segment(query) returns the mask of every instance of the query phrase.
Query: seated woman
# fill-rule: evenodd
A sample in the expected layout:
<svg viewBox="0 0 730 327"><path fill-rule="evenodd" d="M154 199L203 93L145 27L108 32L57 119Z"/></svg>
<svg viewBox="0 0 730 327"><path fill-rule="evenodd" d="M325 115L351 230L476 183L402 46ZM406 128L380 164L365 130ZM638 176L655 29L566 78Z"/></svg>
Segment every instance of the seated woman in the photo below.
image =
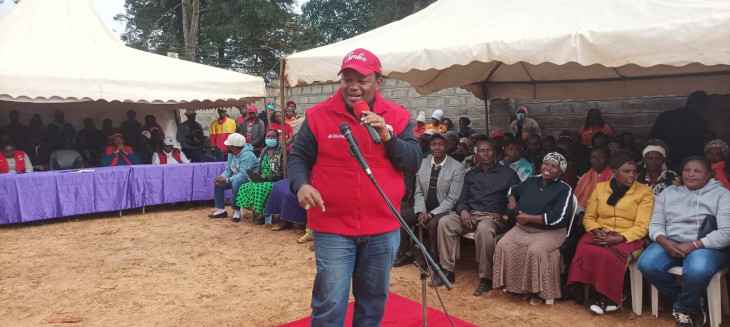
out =
<svg viewBox="0 0 730 327"><path fill-rule="evenodd" d="M140 163L139 157L134 152L132 148L124 145L123 137L120 133L116 133L110 136L110 141L111 145L107 146L101 157L101 165L105 167L110 166L137 165Z"/></svg>
<svg viewBox="0 0 730 327"><path fill-rule="evenodd" d="M570 187L558 178L568 165L564 157L556 152L546 154L541 167L541 175L528 177L525 181L511 188L508 194L508 209L517 213L516 217L517 225L509 231L505 235L497 244L494 257L493 280L494 288L502 287L509 292L531 295L530 304L539 305L543 299L550 300L561 297L559 263L560 255L559 248L566 240L565 226L569 223L571 211L572 196Z"/></svg>
<svg viewBox="0 0 730 327"><path fill-rule="evenodd" d="M598 147L591 149L590 156L591 169L579 179L579 180L574 193L578 200L578 211L583 212L592 193L598 183L608 181L612 178L612 173L611 169L608 165L610 154L608 148L604 147Z"/></svg>
<svg viewBox="0 0 730 327"><path fill-rule="evenodd" d="M259 157L259 166L247 172L250 182L243 184L238 192L236 200L239 207L244 208L251 208L254 213L253 218L256 225L267 224L271 224L272 219L271 215L264 217L261 216L257 217L256 213L262 215L266 206L269 195L275 182L283 178L283 148L279 143L279 131L272 129L265 134L265 140L266 148L261 153ZM241 220L240 216L232 219L237 222Z"/></svg>
<svg viewBox="0 0 730 327"><path fill-rule="evenodd" d="M589 200L583 221L587 233L583 235L578 243L577 250L571 265L567 284L579 282L594 285L597 292L602 295L589 309L599 315L619 309L621 303L624 277L627 264L633 262L643 249L654 202L653 190L649 187L636 181L637 169L629 150L620 150L612 155L610 166L615 177L609 182L602 182L597 185Z"/></svg>
<svg viewBox="0 0 730 327"><path fill-rule="evenodd" d="M678 182L678 175L674 171L667 169L666 162L666 152L665 148L659 145L648 145L643 151L643 164L637 178L637 182L647 185L652 188L654 195L658 195L666 188Z"/></svg>
<svg viewBox="0 0 730 327"><path fill-rule="evenodd" d="M681 172L683 186L670 186L657 196L649 226L649 236L654 241L639 258L638 265L644 277L656 287L661 295L673 301L673 314L678 326L700 326L704 324L706 316L702 309L701 300L714 274L728 265L728 253L726 248L730 245L730 192L722 186L722 183L712 178L712 171L710 163L705 157L693 156L684 161ZM718 229L700 233L700 228L705 220L714 215ZM676 282L675 276L669 273L668 269L676 266L682 266L682 280L681 285Z"/></svg>
<svg viewBox="0 0 730 327"><path fill-rule="evenodd" d="M18 173L33 172L33 166L31 160L25 152L17 150L9 138L3 138L0 142L0 150L2 151L2 155L0 155L0 173Z"/></svg>
<svg viewBox="0 0 730 327"><path fill-rule="evenodd" d="M515 171L519 177L521 181L525 181L529 176L533 175L533 166L531 162L521 156L521 147L519 142L514 140L504 144L504 159L499 162L502 166L507 166Z"/></svg>
<svg viewBox="0 0 730 327"><path fill-rule="evenodd" d="M730 149L727 143L719 139L715 139L708 142L705 147L705 156L709 161L714 172L714 178L720 181L726 189L730 189L730 183L728 180L728 175L730 167L726 166L727 159L730 153Z"/></svg>

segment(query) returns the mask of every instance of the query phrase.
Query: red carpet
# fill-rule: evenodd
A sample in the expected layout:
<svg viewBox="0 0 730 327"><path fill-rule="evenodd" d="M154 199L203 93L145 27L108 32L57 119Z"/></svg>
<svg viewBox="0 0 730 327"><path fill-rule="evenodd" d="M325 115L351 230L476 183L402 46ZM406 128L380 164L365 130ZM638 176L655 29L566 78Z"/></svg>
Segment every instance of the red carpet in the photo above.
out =
<svg viewBox="0 0 730 327"><path fill-rule="evenodd" d="M422 304L400 296L391 292L389 295L388 301L385 308L385 312L381 326L406 327L418 327L422 326ZM444 313L428 306L427 310L428 326L438 327L443 326L450 326L448 319ZM301 327L310 326L311 317L307 317L293 322L282 325L279 327ZM345 321L345 326L352 326L353 302L348 303L348 312ZM475 327L477 326L451 316L455 326Z"/></svg>

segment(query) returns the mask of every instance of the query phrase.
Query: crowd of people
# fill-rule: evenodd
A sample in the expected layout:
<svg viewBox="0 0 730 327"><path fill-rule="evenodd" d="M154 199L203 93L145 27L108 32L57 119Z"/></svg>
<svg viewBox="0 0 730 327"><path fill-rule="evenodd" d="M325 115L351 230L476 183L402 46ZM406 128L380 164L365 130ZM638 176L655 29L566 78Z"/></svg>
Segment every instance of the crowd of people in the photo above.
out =
<svg viewBox="0 0 730 327"><path fill-rule="evenodd" d="M401 204L402 215L410 226L427 229L427 248L450 282L454 284L458 239L473 232L480 281L473 294L478 296L496 288L523 295L531 304L550 303L556 298L581 297L583 285L590 285L596 292L589 307L596 315L618 310L624 301L624 277L628 264L636 262L645 277L673 302L673 314L679 326L700 326L706 321L701 299L713 275L727 265L730 242L730 187L728 183L728 144L716 137L702 117L709 104L709 95L699 91L690 95L685 106L660 114L646 141L639 143L627 132L616 135L597 109L589 110L584 124L576 131L564 131L556 138L542 135L537 121L528 117L528 108L520 106L507 132L495 131L489 137L475 133L467 117L460 117L457 130L441 110L435 110L428 123L424 112L419 113L414 129L424 156L420 169L405 180L411 186ZM402 230L400 247L393 267L409 265L416 259L407 236ZM678 284L667 269L683 265L683 283ZM436 288L444 283L437 275L431 281ZM686 123L692 126L692 133L678 132L687 130Z"/></svg>
<svg viewBox="0 0 730 327"><path fill-rule="evenodd" d="M270 130L282 131L282 126L286 126L287 144L293 143L293 130L290 124L285 122L285 115L274 109L274 104L269 102L267 111L262 111L263 117L254 105L240 106L241 116L237 121L229 117L226 109L218 109L219 118L210 123L210 136L206 136L202 125L196 121L197 113L193 110L185 110L187 120L179 124L176 135L168 137L153 115L145 115L143 123L137 120L137 113L133 110L127 111L127 120L115 127L110 119L103 119L100 130L92 118L83 119L84 128L78 131L66 120L63 110L56 110L53 123L44 127L40 115L33 115L27 127L20 122L20 114L15 109L9 112L9 124L0 127L0 144L3 152L1 173L24 173L42 171L145 164L181 164L193 162L227 161L228 147L223 143L229 135L236 133L247 136L254 148L253 152L257 156L264 147L265 133ZM296 104L290 101L287 106L286 121L297 122Z"/></svg>
<svg viewBox="0 0 730 327"><path fill-rule="evenodd" d="M673 314L679 326L701 326L705 318L701 298L713 274L729 264L727 249L730 244L730 163L729 144L717 138L700 115L709 105L709 96L700 90L690 95L685 106L660 114L645 142L638 143L629 132L616 135L597 109L589 110L584 124L574 131L564 131L557 137L543 136L538 122L528 116L528 107L520 106L506 132L497 131L488 136L476 133L467 117L459 117L457 126L438 108L427 122L425 112L419 112L413 131L419 143L423 160L416 172L405 172L405 192L400 211L408 224L426 229L428 249L451 283L455 282L458 239L467 233L473 233L480 281L473 294L478 296L497 288L524 295L524 299L535 305L566 296L575 285L591 284L597 294L589 309L599 315L620 309L623 302L624 278L627 265L636 262L644 275L662 294L673 301ZM10 111L10 123L2 128L1 174L102 166L227 161L226 168L214 182L216 211L209 218L227 218L223 191L232 189L232 221L241 221L243 208L253 211L253 221L277 231L288 227L285 220L273 226L273 216L264 212L276 183L284 183L284 156L294 142L298 124L304 120L296 115L296 103L289 101L283 113L270 102L261 113L254 105L241 106L239 119L229 118L226 109L220 109L207 137L193 110L186 111L187 121L180 124L175 138L166 135L152 114L146 116L142 125L132 110L127 112L128 119L117 129L107 118L99 131L91 118L84 119L84 129L77 132L58 110L54 122L45 128L36 114L27 126L20 124L18 111ZM401 241L393 266L403 266L416 260L410 241L402 230ZM683 284L677 284L667 269L679 265L683 266ZM436 288L445 282L435 275L431 282ZM313 240L310 229L299 241ZM678 133L686 130L687 123L692 126L691 133Z"/></svg>

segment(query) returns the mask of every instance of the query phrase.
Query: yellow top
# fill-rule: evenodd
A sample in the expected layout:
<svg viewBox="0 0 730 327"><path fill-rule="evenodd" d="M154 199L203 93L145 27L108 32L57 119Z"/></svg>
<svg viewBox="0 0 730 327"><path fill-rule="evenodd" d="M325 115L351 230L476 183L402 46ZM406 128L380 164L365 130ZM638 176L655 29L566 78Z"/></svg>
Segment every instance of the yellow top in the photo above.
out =
<svg viewBox="0 0 730 327"><path fill-rule="evenodd" d="M626 193L624 197L619 200L615 207L607 204L606 201L613 192L610 187L610 181L598 183L595 188L589 199L583 221L586 231L590 232L594 229L602 227L619 233L626 238L627 243L644 238L648 233L648 225L651 218L654 202L654 196L651 188L643 184L635 182Z"/></svg>
<svg viewBox="0 0 730 327"><path fill-rule="evenodd" d="M447 127L442 124L435 126L432 124L427 124L424 131L433 130L438 133L444 133L447 131Z"/></svg>

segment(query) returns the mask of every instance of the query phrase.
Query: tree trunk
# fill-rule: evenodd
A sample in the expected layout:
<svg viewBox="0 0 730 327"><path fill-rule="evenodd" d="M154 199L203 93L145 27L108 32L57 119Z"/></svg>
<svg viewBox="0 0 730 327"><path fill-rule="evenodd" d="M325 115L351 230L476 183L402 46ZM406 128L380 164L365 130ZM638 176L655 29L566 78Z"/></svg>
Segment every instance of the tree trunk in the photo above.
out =
<svg viewBox="0 0 730 327"><path fill-rule="evenodd" d="M182 7L183 35L184 40L183 59L190 61L195 61L198 32L200 9L200 0L181 0Z"/></svg>

